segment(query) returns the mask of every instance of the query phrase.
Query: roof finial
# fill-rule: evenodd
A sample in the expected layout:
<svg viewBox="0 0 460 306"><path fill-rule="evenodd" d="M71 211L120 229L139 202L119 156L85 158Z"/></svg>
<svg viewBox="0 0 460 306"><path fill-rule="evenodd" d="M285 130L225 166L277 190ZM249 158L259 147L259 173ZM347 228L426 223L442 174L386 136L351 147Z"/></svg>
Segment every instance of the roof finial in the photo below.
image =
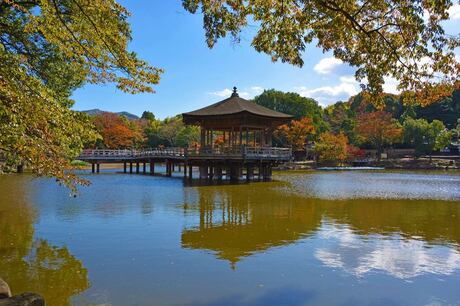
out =
<svg viewBox="0 0 460 306"><path fill-rule="evenodd" d="M233 92L231 96L232 97L239 97L238 93L237 92L237 87L234 86L233 88Z"/></svg>

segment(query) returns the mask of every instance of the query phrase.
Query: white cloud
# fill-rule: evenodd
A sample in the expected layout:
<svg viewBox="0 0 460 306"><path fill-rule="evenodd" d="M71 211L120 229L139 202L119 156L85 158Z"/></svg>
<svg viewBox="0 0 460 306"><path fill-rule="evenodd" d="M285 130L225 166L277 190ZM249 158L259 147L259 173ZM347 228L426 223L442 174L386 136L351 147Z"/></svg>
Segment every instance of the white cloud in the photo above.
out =
<svg viewBox="0 0 460 306"><path fill-rule="evenodd" d="M343 64L343 61L334 57L328 57L322 59L315 65L313 69L318 73L321 74L329 74L335 70L337 68Z"/></svg>
<svg viewBox="0 0 460 306"><path fill-rule="evenodd" d="M383 90L385 93L398 94L400 93L400 90L396 89L399 84L399 82L395 79L391 77L384 77L384 80L385 82L383 86Z"/></svg>
<svg viewBox="0 0 460 306"><path fill-rule="evenodd" d="M208 94L220 97L228 97L232 94L232 90L231 90L227 88L224 89L219 91L209 92L208 93Z"/></svg>
<svg viewBox="0 0 460 306"><path fill-rule="evenodd" d="M262 87L258 86L254 86L250 88L254 95L258 95L262 93L265 90Z"/></svg>
<svg viewBox="0 0 460 306"><path fill-rule="evenodd" d="M321 105L325 106L334 103L339 100L345 100L354 95L358 94L359 90L358 83L353 76L341 76L339 85L333 86L324 86L316 88L310 89L303 86L296 88L298 93L302 96L312 98L318 101Z"/></svg>
<svg viewBox="0 0 460 306"><path fill-rule="evenodd" d="M355 232L348 227L344 227L333 223L329 224L324 223L319 234L327 243L325 247L321 247L315 250L313 255L325 265L332 268L339 268L351 274L359 276L376 271L381 271L399 279L408 279L427 274L444 275L451 275L460 269L460 253L454 248L443 246L428 247L426 242L415 237L411 238L403 237L398 234L384 237L376 233L373 240L369 240L364 236Z"/></svg>
<svg viewBox="0 0 460 306"><path fill-rule="evenodd" d="M251 99L255 96L260 94L264 91L263 87L257 86L252 86L247 89L242 91L238 90L238 93L240 97L247 99ZM226 98L230 97L233 91L232 89L226 88L225 89L217 91L209 92L207 94L215 96L222 98Z"/></svg>
<svg viewBox="0 0 460 306"><path fill-rule="evenodd" d="M452 7L448 10L450 18L450 19L454 20L456 19L460 19L460 4L455 4L451 6Z"/></svg>

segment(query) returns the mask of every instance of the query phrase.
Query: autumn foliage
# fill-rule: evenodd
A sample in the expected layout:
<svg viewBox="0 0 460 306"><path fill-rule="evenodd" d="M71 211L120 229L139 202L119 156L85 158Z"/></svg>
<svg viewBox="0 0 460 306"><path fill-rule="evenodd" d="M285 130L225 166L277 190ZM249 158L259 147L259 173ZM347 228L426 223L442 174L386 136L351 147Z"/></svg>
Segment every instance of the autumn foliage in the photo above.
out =
<svg viewBox="0 0 460 306"><path fill-rule="evenodd" d="M283 125L279 127L276 134L280 137L285 138L287 143L292 146L294 151L305 151L305 146L307 142L307 138L315 133L315 129L313 125L312 119L308 117L304 117L299 120L292 120L289 125Z"/></svg>
<svg viewBox="0 0 460 306"><path fill-rule="evenodd" d="M317 154L319 162L332 163L337 163L335 162L343 163L347 159L349 151L348 149L349 145L347 136L342 133L336 134L329 132L325 132L320 135L319 140L315 145L315 153Z"/></svg>
<svg viewBox="0 0 460 306"><path fill-rule="evenodd" d="M94 124L96 128L101 135L103 144L105 148L112 149L129 148L133 146L133 142L135 137L135 132L131 130L125 121L118 115L114 113L110 113L106 112L94 117Z"/></svg>
<svg viewBox="0 0 460 306"><path fill-rule="evenodd" d="M401 140L403 130L394 118L393 119L391 114L384 111L376 111L374 112L358 114L357 121L355 130L361 142L366 142L372 144L377 149L378 153L382 153L384 146Z"/></svg>

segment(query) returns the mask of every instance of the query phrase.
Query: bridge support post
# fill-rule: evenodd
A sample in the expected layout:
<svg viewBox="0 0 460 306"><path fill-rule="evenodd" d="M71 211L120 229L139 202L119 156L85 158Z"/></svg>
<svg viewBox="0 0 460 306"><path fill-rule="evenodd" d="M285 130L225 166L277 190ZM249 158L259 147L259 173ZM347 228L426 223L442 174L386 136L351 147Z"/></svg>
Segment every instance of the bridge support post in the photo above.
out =
<svg viewBox="0 0 460 306"><path fill-rule="evenodd" d="M170 160L166 160L166 175L168 176L172 176L172 167L171 162Z"/></svg>
<svg viewBox="0 0 460 306"><path fill-rule="evenodd" d="M213 177L218 180L222 180L222 167L218 166L219 167L215 167L214 173Z"/></svg>
<svg viewBox="0 0 460 306"><path fill-rule="evenodd" d="M133 163L132 162L128 163L130 164L130 172L132 175L133 171Z"/></svg>
<svg viewBox="0 0 460 306"><path fill-rule="evenodd" d="M259 164L258 171L258 179L259 181L263 179L264 171L263 165L261 164Z"/></svg>
<svg viewBox="0 0 460 306"><path fill-rule="evenodd" d="M208 178L211 179L213 179L214 173L214 169L216 169L212 166L209 166L208 174Z"/></svg>
<svg viewBox="0 0 460 306"><path fill-rule="evenodd" d="M92 173L95 173L95 164L94 163L90 164L92 165Z"/></svg>
<svg viewBox="0 0 460 306"><path fill-rule="evenodd" d="M254 167L252 165L248 165L246 171L246 178L248 181L253 179L254 177Z"/></svg>
<svg viewBox="0 0 460 306"><path fill-rule="evenodd" d="M124 173L127 173L127 163L125 162L123 163L124 169Z"/></svg>
<svg viewBox="0 0 460 306"><path fill-rule="evenodd" d="M143 174L146 174L146 162L143 162Z"/></svg>
<svg viewBox="0 0 460 306"><path fill-rule="evenodd" d="M193 177L193 166L191 165L189 165L189 170L188 168L189 172L189 179L192 179Z"/></svg>
<svg viewBox="0 0 460 306"><path fill-rule="evenodd" d="M154 173L154 169L155 165L154 167L154 161L152 160L150 160L150 175L153 175Z"/></svg>
<svg viewBox="0 0 460 306"><path fill-rule="evenodd" d="M200 175L200 179L207 179L208 177L208 167L206 166L200 165L199 168Z"/></svg>
<svg viewBox="0 0 460 306"><path fill-rule="evenodd" d="M99 173L100 171L100 165L98 162L96 165L96 172Z"/></svg>
<svg viewBox="0 0 460 306"><path fill-rule="evenodd" d="M139 174L139 162L136 162L136 174Z"/></svg>
<svg viewBox="0 0 460 306"><path fill-rule="evenodd" d="M236 165L232 165L231 167L230 165L230 180L233 181L237 181L239 180L241 176L241 172L242 168L240 166Z"/></svg>
<svg viewBox="0 0 460 306"><path fill-rule="evenodd" d="M187 164L188 163L184 162L184 168L183 171L184 169L183 175L185 179L187 176Z"/></svg>

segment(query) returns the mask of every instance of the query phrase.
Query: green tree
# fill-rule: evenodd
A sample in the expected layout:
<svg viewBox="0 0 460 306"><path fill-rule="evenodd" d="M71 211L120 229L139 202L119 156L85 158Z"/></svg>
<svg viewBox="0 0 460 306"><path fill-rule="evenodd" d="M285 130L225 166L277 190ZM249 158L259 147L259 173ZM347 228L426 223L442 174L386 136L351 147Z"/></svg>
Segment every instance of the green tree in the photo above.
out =
<svg viewBox="0 0 460 306"><path fill-rule="evenodd" d="M321 133L329 128L323 118L323 110L314 99L303 97L296 93L279 91L272 89L269 90L264 90L264 92L253 99L255 103L276 111L292 115L295 119L299 120L304 117L308 117L312 119L316 132Z"/></svg>
<svg viewBox="0 0 460 306"><path fill-rule="evenodd" d="M417 157L425 154L429 154L431 162L431 158L432 152L439 150L449 145L452 137L452 133L446 129L443 123L438 120L434 120L430 123L424 119L416 119L408 118L404 123L404 141L408 144L412 145L415 149L415 153Z"/></svg>
<svg viewBox="0 0 460 306"><path fill-rule="evenodd" d="M36 174L53 176L70 186L75 187L75 183L85 183L68 170L71 159L78 155L85 142L94 141L98 136L93 130L87 116L69 110L73 103L70 97L72 91L86 83L98 84L112 82L120 89L128 93L153 92L152 85L157 84L162 71L137 58L136 53L127 50L128 44L131 39L131 32L127 19L129 12L113 0L96 0L92 1L74 0L6 0L0 3L0 153L11 165L27 163Z"/></svg>
<svg viewBox="0 0 460 306"><path fill-rule="evenodd" d="M155 120L155 116L152 112L148 111L144 111L142 114L141 119L144 119L149 121L153 121Z"/></svg>
<svg viewBox="0 0 460 306"><path fill-rule="evenodd" d="M272 0L237 1L231 0L216 1L206 0L183 0L183 6L191 13L202 12L207 45L212 48L217 40L229 34L238 42L242 28L247 27L250 21L258 24L257 31L251 45L259 52L267 53L274 61L280 60L299 66L303 65L302 53L306 50L308 44L313 42L325 52L332 51L335 57L357 68L356 75L358 80L367 79L366 90L376 96L381 93L385 76L392 76L400 82L400 88L404 90L404 100L415 100L424 104L438 100L440 96L449 95L454 88L459 88L460 64L456 61L454 51L460 44L460 37L446 34L443 28L443 21L449 18L448 10L453 4L453 0L441 1L373 0L364 1L356 0Z"/></svg>

